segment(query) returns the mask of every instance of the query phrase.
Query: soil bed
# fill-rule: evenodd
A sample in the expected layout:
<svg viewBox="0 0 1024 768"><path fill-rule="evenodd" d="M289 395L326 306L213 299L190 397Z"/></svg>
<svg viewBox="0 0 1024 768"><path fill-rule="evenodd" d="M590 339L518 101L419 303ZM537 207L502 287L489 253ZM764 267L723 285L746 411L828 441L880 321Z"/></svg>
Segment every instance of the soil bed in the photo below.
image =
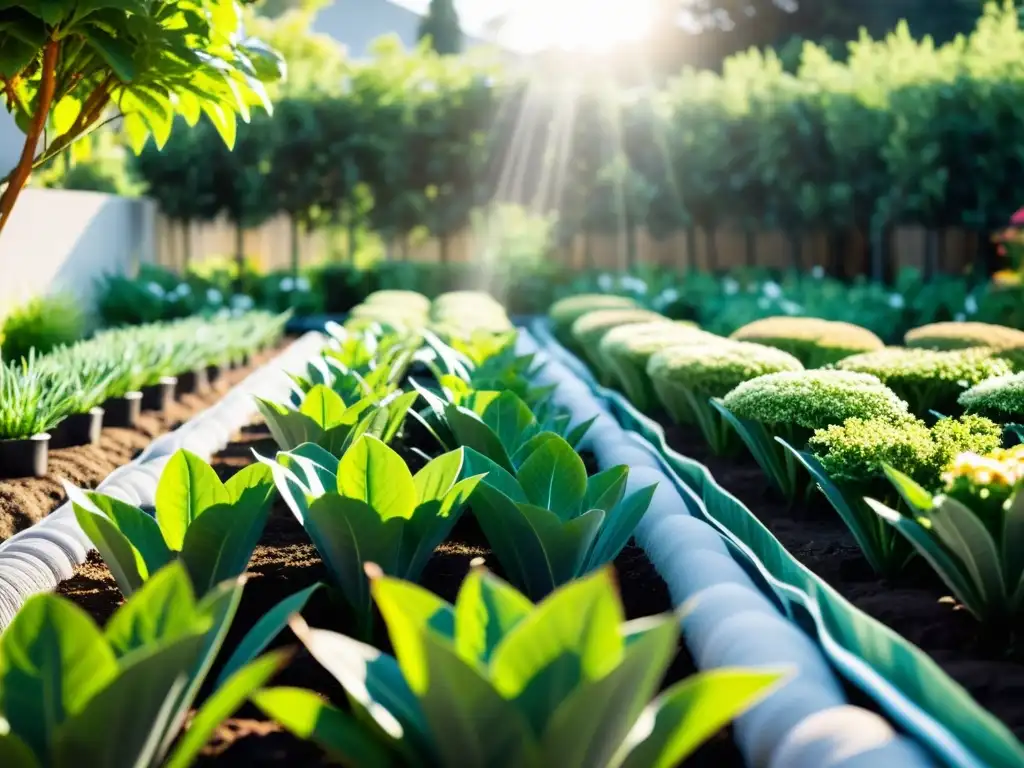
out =
<svg viewBox="0 0 1024 768"><path fill-rule="evenodd" d="M711 455L697 428L675 427L665 413L658 419L665 427L669 445L676 451L707 466L719 484L743 502L775 536L800 561L860 609L892 628L927 653L983 706L1003 721L1021 739L1024 735L1024 625L1012 635L987 636L975 619L952 599L948 590L921 560L916 560L904 575L895 580L882 580L873 573L851 534L824 496L816 491L807 500L790 504L777 496L762 471L749 455L725 459Z"/></svg>
<svg viewBox="0 0 1024 768"><path fill-rule="evenodd" d="M229 653L243 634L270 608L281 599L318 581L327 582L327 575L313 545L281 499L276 500L266 530L250 564L249 575L241 606L224 649ZM222 726L197 765L223 768L272 766L317 766L330 764L315 746L289 736L249 705ZM490 555L474 519L468 509L447 542L437 549L424 574L421 584L452 602L473 558ZM629 619L671 610L667 587L641 550L630 545L616 561L617 576ZM59 592L72 599L101 621L107 620L122 598L106 566L94 552L73 578L60 585ZM225 450L213 458L213 466L223 478L252 462L252 450L271 456L276 449L263 424L245 428ZM315 690L344 707L344 693L333 680L305 651L299 651L287 669L274 681L275 685L299 686ZM732 768L744 765L726 729L683 764L689 768ZM347 632L351 624L344 619L345 609L325 589L315 593L302 615L311 626ZM694 673L695 665L681 642L679 654L666 676L665 686ZM375 641L388 652L386 633L378 630ZM294 645L294 639L286 629L277 645ZM500 574L497 564L488 559L488 566ZM408 452L396 446L404 456Z"/></svg>
<svg viewBox="0 0 1024 768"><path fill-rule="evenodd" d="M103 428L99 444L50 450L48 474L41 478L25 478L0 481L0 542L46 517L66 500L61 478L83 488L94 488L115 469L130 462L157 437L175 429L193 416L215 404L229 388L240 382L250 373L277 355L281 348L255 356L246 367L227 372L208 392L201 394L186 394L172 403L166 414L143 413L135 429Z"/></svg>

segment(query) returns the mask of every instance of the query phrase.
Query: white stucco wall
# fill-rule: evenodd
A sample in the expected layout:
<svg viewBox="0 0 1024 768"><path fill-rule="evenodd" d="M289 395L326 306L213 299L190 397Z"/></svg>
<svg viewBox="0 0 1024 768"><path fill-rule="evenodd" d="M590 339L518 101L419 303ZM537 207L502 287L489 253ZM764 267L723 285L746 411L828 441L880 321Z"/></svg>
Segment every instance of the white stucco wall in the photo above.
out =
<svg viewBox="0 0 1024 768"><path fill-rule="evenodd" d="M20 196L10 220L0 237L0 315L10 306L19 304L36 295L61 292L76 296L89 311L92 307L97 279L104 273L130 271L141 261L149 261L152 257L155 207L152 202L140 199L127 199L101 193L27 188Z"/></svg>

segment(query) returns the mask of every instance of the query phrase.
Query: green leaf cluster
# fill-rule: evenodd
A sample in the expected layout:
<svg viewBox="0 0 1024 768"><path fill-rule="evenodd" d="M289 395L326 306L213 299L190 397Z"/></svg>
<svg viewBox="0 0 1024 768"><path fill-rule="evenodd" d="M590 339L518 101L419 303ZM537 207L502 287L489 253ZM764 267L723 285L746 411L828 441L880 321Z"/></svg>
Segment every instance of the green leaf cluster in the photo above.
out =
<svg viewBox="0 0 1024 768"><path fill-rule="evenodd" d="M882 349L885 345L875 334L864 328L849 323L802 317L772 317L757 320L734 331L729 338L775 347L794 355L806 368L817 368L835 363L848 356Z"/></svg>

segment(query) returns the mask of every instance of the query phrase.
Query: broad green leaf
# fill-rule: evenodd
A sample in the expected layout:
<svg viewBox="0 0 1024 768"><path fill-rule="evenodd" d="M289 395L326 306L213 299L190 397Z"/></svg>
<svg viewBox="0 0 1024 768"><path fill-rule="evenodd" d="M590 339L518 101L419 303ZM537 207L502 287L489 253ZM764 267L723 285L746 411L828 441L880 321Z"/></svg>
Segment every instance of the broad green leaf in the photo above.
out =
<svg viewBox="0 0 1024 768"><path fill-rule="evenodd" d="M471 499L472 511L497 560L501 563L505 576L511 583L530 597L544 596L550 592L554 585L550 564L541 539L534 527L530 524L513 501L482 481L476 488Z"/></svg>
<svg viewBox="0 0 1024 768"><path fill-rule="evenodd" d="M68 94L61 98L51 109L50 118L54 134L58 136L63 134L70 129L77 119L81 110L82 106L81 102L72 94Z"/></svg>
<svg viewBox="0 0 1024 768"><path fill-rule="evenodd" d="M402 427L411 407L419 395L414 391L402 394L388 402L381 410L385 417L383 423L375 435L388 444L392 442Z"/></svg>
<svg viewBox="0 0 1024 768"><path fill-rule="evenodd" d="M237 131L236 114L230 109L221 104L209 99L200 100L200 106L203 112L212 123L228 149L234 148Z"/></svg>
<svg viewBox="0 0 1024 768"><path fill-rule="evenodd" d="M313 443L303 443L291 451L278 453L277 461L297 474L302 480L313 496L319 496L326 492L336 492L339 461L337 457L322 447Z"/></svg>
<svg viewBox="0 0 1024 768"><path fill-rule="evenodd" d="M598 509L610 511L621 501L625 493L629 469L624 465L612 467L587 478L586 492L582 506L582 510Z"/></svg>
<svg viewBox="0 0 1024 768"><path fill-rule="evenodd" d="M566 768L583 768L614 765L613 759L636 720L655 692L675 653L679 632L675 617L670 615L643 619L643 629L639 630L635 622L627 626L630 633L622 661L605 676L595 680L582 680L553 715L545 730L543 744L545 764L557 764Z"/></svg>
<svg viewBox="0 0 1024 768"><path fill-rule="evenodd" d="M353 705L377 727L381 736L394 740L396 748L404 748L412 758L411 763L415 764L431 751L426 720L418 699L412 692L395 659L371 646L340 634L306 627L293 621L293 629L309 652L345 689Z"/></svg>
<svg viewBox="0 0 1024 768"><path fill-rule="evenodd" d="M544 550L550 583L548 590L556 588L584 572L590 552L594 546L607 514L601 510L591 510L568 521L564 521L551 511L529 504L518 504L517 508L524 519L534 530ZM527 592L531 598L538 599L546 595L542 593Z"/></svg>
<svg viewBox="0 0 1024 768"><path fill-rule="evenodd" d="M411 689L417 696L421 696L433 681L429 679L424 646L426 633L436 634L448 641L454 640L455 618L452 606L431 592L411 582L384 576L373 580L371 584L372 596L388 628L388 635L403 674Z"/></svg>
<svg viewBox="0 0 1024 768"><path fill-rule="evenodd" d="M231 503L228 492L212 467L195 454L183 449L171 456L161 474L156 493L156 518L168 547L176 552L181 550L187 529L192 522L207 509L215 505Z"/></svg>
<svg viewBox="0 0 1024 768"><path fill-rule="evenodd" d="M884 465L885 474L907 504L910 509L920 512L930 510L933 504L933 498L930 493L905 474L888 465Z"/></svg>
<svg viewBox="0 0 1024 768"><path fill-rule="evenodd" d="M649 507L657 486L653 484L635 492L623 500L613 509L607 513L582 571L589 571L613 561L627 544L643 516Z"/></svg>
<svg viewBox="0 0 1024 768"><path fill-rule="evenodd" d="M230 477L224 484L228 495L229 503L236 505L248 506L252 505L259 506L265 505L269 502L274 490L274 478L270 467L262 463L254 463L244 468Z"/></svg>
<svg viewBox="0 0 1024 768"><path fill-rule="evenodd" d="M533 604L515 589L482 568L473 568L460 586L455 605L455 642L458 655L468 663L487 665L490 661L493 651L501 641L533 608Z"/></svg>
<svg viewBox="0 0 1024 768"><path fill-rule="evenodd" d="M39 48L11 34L9 30L4 30L4 34L0 34L0 77L11 78L21 73L35 58L38 53Z"/></svg>
<svg viewBox="0 0 1024 768"><path fill-rule="evenodd" d="M492 429L510 456L524 440L524 435L536 422L534 415L527 404L513 392L505 391L496 399L487 406L482 415L483 421Z"/></svg>
<svg viewBox="0 0 1024 768"><path fill-rule="evenodd" d="M319 427L325 431L341 424L347 407L338 394L323 384L316 384L306 395L299 409L300 413L312 419Z"/></svg>
<svg viewBox="0 0 1024 768"><path fill-rule="evenodd" d="M0 733L0 764L7 768L42 768L29 746L13 733Z"/></svg>
<svg viewBox="0 0 1024 768"><path fill-rule="evenodd" d="M342 458L338 469L338 490L341 495L366 502L384 520L395 517L408 519L417 505L417 491L413 478L404 461L395 451L376 438L367 435L356 441Z"/></svg>
<svg viewBox="0 0 1024 768"><path fill-rule="evenodd" d="M193 719L187 731L177 744L172 754L162 768L187 768L192 765L219 725L241 707L251 695L264 686L287 665L292 655L290 651L283 650L270 653L243 666L218 685L214 693L206 700Z"/></svg>
<svg viewBox="0 0 1024 768"><path fill-rule="evenodd" d="M404 522L401 518L381 519L377 512L362 500L328 493L314 501L306 513L305 528L333 579L355 611L358 619L363 622L362 631L368 631L371 614L369 586L364 570L366 562L376 563L387 573L394 573L400 546Z"/></svg>
<svg viewBox="0 0 1024 768"><path fill-rule="evenodd" d="M941 496L935 500L933 508L924 514L931 525L931 530L952 554L957 557L974 584L984 606L999 612L1005 608L1007 598L1006 587L1003 581L998 548L990 533L975 513L953 498Z"/></svg>
<svg viewBox="0 0 1024 768"><path fill-rule="evenodd" d="M443 454L434 459L416 473L413 478L417 493L417 497L420 502L443 499L457 481L463 465L464 457L464 452L462 448Z"/></svg>
<svg viewBox="0 0 1024 768"><path fill-rule="evenodd" d="M551 431L541 431L531 437L519 446L512 457L513 465L518 469L528 457L545 444L549 440L559 437L558 433Z"/></svg>
<svg viewBox="0 0 1024 768"><path fill-rule="evenodd" d="M510 458L505 448L496 434L480 417L464 408L449 404L445 409L445 420L459 445L476 451L487 457L509 472L515 472Z"/></svg>
<svg viewBox="0 0 1024 768"><path fill-rule="evenodd" d="M573 448L577 448L595 421L597 417L595 416L577 425L564 436L566 440Z"/></svg>
<svg viewBox="0 0 1024 768"><path fill-rule="evenodd" d="M502 467L487 457L471 448L465 448L462 472L463 477L484 475L483 482L499 492L514 502L527 502L527 496L514 476Z"/></svg>
<svg viewBox="0 0 1024 768"><path fill-rule="evenodd" d="M276 444L281 450L290 451L306 442L317 443L323 436L323 431L317 423L310 417L286 406L256 397L255 402Z"/></svg>
<svg viewBox="0 0 1024 768"><path fill-rule="evenodd" d="M107 623L105 635L117 657L124 657L136 650L173 639L193 631L205 631L210 625L209 619L200 616L197 611L193 589L185 568L180 563L173 563L155 573L135 595L118 609Z"/></svg>
<svg viewBox="0 0 1024 768"><path fill-rule="evenodd" d="M1003 524L1001 546L1001 553L1004 572L1004 580L1007 585L1017 585L1024 576L1024 494L1018 491L1010 501L1005 510Z"/></svg>
<svg viewBox="0 0 1024 768"><path fill-rule="evenodd" d="M121 122L122 127L128 140L129 146L136 155L140 155L145 147L150 135L149 126L137 112L130 112L125 115Z"/></svg>
<svg viewBox="0 0 1024 768"><path fill-rule="evenodd" d="M223 667L218 678L218 687L237 671L254 659L269 646L285 627L292 616L301 612L312 595L324 585L318 582L282 600L262 616L246 634Z"/></svg>
<svg viewBox="0 0 1024 768"><path fill-rule="evenodd" d="M610 568L563 586L537 605L530 615L516 625L494 651L491 662L491 680L504 698L516 699L537 733L541 732L554 713L581 681L599 679L620 663L623 652L623 641L620 631L623 615Z"/></svg>
<svg viewBox="0 0 1024 768"><path fill-rule="evenodd" d="M255 454L258 461L270 467L276 488L281 497L299 522L303 524L310 505L315 497L310 490L292 470L275 460ZM278 454L279 458L288 454Z"/></svg>
<svg viewBox="0 0 1024 768"><path fill-rule="evenodd" d="M201 653L204 637L200 634L190 634L140 649L123 662L119 676L90 700L87 706L61 728L56 749L58 765L86 765L97 768L131 768L158 762L161 739L177 730L174 720L174 704L186 685L191 671ZM109 738L111 725L117 723L117 738ZM108 738L96 738L98 734L108 734Z"/></svg>
<svg viewBox="0 0 1024 768"><path fill-rule="evenodd" d="M266 714L300 739L313 741L332 757L344 765L360 768L398 768L397 755L393 753L360 722L311 691L297 688L276 687L258 691L251 696L254 704Z"/></svg>
<svg viewBox="0 0 1024 768"><path fill-rule="evenodd" d="M96 50L122 83L130 83L136 76L136 68L133 58L133 50L132 45L129 41L115 37L95 25L82 26L82 31L91 47Z"/></svg>
<svg viewBox="0 0 1024 768"><path fill-rule="evenodd" d="M419 504L406 524L403 533L403 541L399 562L400 573L395 574L410 580L417 581L436 548L445 541L464 511L465 506L482 478L478 476L464 479L456 484L443 499L430 501Z"/></svg>
<svg viewBox="0 0 1024 768"><path fill-rule="evenodd" d="M709 402L733 428L772 483L786 499L795 499L800 490L797 480L795 469L798 465L785 448L775 441L774 437L763 424L737 417L719 399L713 399Z"/></svg>
<svg viewBox="0 0 1024 768"><path fill-rule="evenodd" d="M587 475L583 460L562 438L555 438L548 441L525 460L517 474L517 480L532 504L552 511L563 520L571 519L586 494L587 486Z"/></svg>
<svg viewBox="0 0 1024 768"><path fill-rule="evenodd" d="M73 502L73 510L80 527L103 558L123 595L129 596L141 587L148 573L141 554L111 520L104 515L91 512Z"/></svg>
<svg viewBox="0 0 1024 768"><path fill-rule="evenodd" d="M28 745L44 764L50 764L52 756L50 751L63 722L82 709L93 695L118 676L117 663L112 649L95 623L86 613L71 602L50 594L41 594L29 598L0 637L0 708L14 732Z"/></svg>
<svg viewBox="0 0 1024 768"><path fill-rule="evenodd" d="M181 552L181 559L187 567L197 594L202 595L224 580L240 576L246 571L251 557L262 535L270 510L268 504L250 505L219 504L205 510L203 514L194 520L186 532Z"/></svg>
<svg viewBox="0 0 1024 768"><path fill-rule="evenodd" d="M621 768L672 768L681 763L699 746L733 719L770 694L784 677L779 672L739 670L722 668L695 675L671 687L651 704L631 732L624 747L626 752Z"/></svg>

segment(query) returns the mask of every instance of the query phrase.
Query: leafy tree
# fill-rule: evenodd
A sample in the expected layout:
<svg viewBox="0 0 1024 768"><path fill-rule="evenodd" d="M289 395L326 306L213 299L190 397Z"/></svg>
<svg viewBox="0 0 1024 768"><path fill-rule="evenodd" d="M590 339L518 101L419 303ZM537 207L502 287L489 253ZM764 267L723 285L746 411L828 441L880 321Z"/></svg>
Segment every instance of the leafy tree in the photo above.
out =
<svg viewBox="0 0 1024 768"><path fill-rule="evenodd" d="M231 0L181 0L156 4L142 0L28 0L19 4L0 4L0 88L7 108L26 135L17 165L3 180L8 184L0 197L0 232L30 174L91 129L113 109L123 114L123 126L133 148L139 152L151 133L158 147L167 142L176 113L192 126L206 113L227 145L234 143L237 115L247 121L252 106L270 107L263 83L280 78L284 65L273 50L257 39L244 35L240 7Z"/></svg>
<svg viewBox="0 0 1024 768"><path fill-rule="evenodd" d="M429 38L433 49L443 55L459 54L462 47L462 34L454 0L430 0L427 13L420 22L418 35L420 39Z"/></svg>

